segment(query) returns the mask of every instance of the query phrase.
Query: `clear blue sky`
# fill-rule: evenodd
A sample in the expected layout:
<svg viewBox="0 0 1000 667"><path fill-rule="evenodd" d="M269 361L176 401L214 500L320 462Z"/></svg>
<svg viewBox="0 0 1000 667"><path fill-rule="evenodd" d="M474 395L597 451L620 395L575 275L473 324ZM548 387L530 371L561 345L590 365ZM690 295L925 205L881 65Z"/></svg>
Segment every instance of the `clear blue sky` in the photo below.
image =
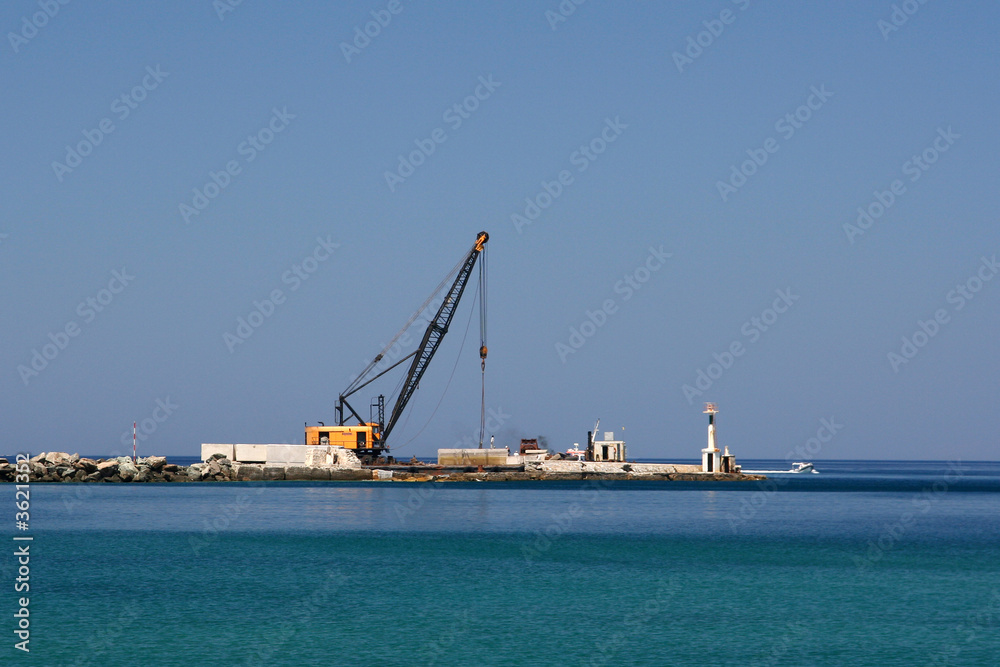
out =
<svg viewBox="0 0 1000 667"><path fill-rule="evenodd" d="M704 401L719 404L719 439L741 458L783 458L833 419L835 435L801 458L996 459L1000 423L997 342L1000 283L990 262L1000 251L998 2L911 4L893 20L893 2L587 2L561 17L558 2L244 2L222 14L212 1L51 4L14 0L0 8L4 207L0 218L2 450L118 452L133 420L148 421L140 453L197 456L201 442L300 442L303 422L332 421L335 398L464 254L480 229L490 232L488 407L503 414L497 444L543 435L558 450L582 442L595 420L625 439L634 458L694 458L704 443ZM426 455L479 431L478 323L460 347L473 303L471 290L394 439L397 456ZM283 302L239 345L224 338L276 289ZM411 173L398 164L418 143L435 148ZM303 281L293 269L315 253L314 271ZM525 225L526 197L547 205ZM857 226L859 206L877 215Z"/></svg>

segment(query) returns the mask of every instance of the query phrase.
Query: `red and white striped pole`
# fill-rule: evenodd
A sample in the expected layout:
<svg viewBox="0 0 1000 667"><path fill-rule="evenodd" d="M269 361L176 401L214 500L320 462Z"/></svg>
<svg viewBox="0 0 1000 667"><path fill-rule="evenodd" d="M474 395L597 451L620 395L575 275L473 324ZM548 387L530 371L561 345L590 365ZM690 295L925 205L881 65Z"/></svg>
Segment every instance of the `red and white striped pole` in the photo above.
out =
<svg viewBox="0 0 1000 667"><path fill-rule="evenodd" d="M136 452L136 423L134 420L133 425L133 463L137 463Z"/></svg>

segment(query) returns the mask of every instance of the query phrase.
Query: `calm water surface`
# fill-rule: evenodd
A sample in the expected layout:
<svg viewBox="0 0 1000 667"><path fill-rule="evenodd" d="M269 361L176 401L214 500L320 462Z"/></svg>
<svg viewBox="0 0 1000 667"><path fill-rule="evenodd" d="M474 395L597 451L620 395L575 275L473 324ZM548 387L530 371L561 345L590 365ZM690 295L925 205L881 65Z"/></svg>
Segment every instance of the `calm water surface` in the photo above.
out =
<svg viewBox="0 0 1000 667"><path fill-rule="evenodd" d="M641 664L659 665L996 665L1000 654L1000 465L992 463L900 462L817 462L822 474L775 477L765 483L588 482L496 484L312 483L140 485L32 485L31 655L5 648L10 664L181 665ZM9 548L2 575L13 586L17 566ZM780 462L747 462L744 467L772 468Z"/></svg>

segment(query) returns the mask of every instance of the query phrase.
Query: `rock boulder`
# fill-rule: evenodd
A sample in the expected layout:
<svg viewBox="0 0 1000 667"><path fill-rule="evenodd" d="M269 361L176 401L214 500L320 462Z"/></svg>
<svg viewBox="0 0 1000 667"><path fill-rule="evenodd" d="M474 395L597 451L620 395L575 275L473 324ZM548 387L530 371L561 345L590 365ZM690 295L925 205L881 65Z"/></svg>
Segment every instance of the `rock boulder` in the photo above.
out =
<svg viewBox="0 0 1000 667"><path fill-rule="evenodd" d="M139 472L137 467L133 464L131 460L127 460L118 464L118 473L123 481L131 481Z"/></svg>
<svg viewBox="0 0 1000 667"><path fill-rule="evenodd" d="M40 462L47 466L59 466L72 464L71 456L67 453L61 452L49 452L44 455Z"/></svg>
<svg viewBox="0 0 1000 667"><path fill-rule="evenodd" d="M119 463L115 460L107 460L109 461L104 461L97 464L97 474L99 474L100 478L107 478L112 476L116 473Z"/></svg>
<svg viewBox="0 0 1000 667"><path fill-rule="evenodd" d="M152 470L157 471L162 469L166 464L166 457L156 456L152 456L144 459L144 463Z"/></svg>

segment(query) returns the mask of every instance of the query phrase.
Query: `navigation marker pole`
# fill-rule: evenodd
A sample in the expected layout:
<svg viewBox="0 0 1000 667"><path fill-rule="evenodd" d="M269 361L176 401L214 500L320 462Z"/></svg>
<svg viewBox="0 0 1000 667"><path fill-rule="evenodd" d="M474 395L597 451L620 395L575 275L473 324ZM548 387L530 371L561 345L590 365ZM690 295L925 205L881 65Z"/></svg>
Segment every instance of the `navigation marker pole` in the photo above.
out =
<svg viewBox="0 0 1000 667"><path fill-rule="evenodd" d="M136 452L136 423L134 420L133 425L133 463L137 463Z"/></svg>

